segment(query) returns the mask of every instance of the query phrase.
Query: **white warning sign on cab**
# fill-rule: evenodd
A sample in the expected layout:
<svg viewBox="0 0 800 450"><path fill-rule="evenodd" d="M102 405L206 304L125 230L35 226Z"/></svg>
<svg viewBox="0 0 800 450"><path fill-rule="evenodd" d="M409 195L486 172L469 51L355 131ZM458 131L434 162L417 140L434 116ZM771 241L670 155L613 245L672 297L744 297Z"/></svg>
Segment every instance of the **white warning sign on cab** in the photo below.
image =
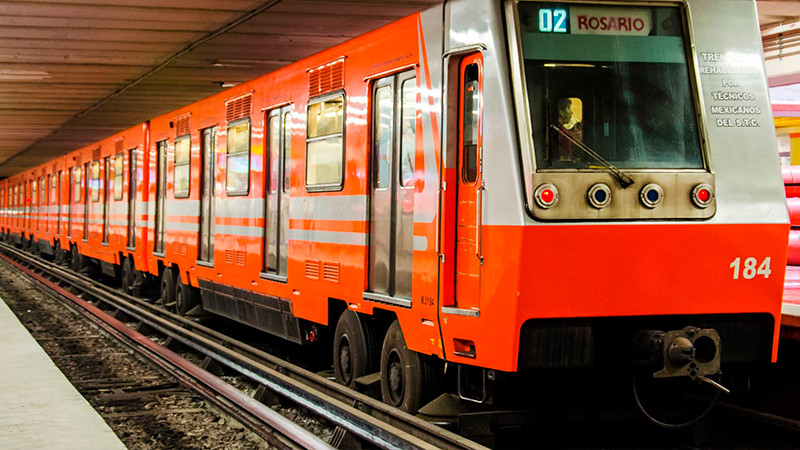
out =
<svg viewBox="0 0 800 450"><path fill-rule="evenodd" d="M570 22L571 34L618 35L632 35L645 36L650 34L652 27L651 10L636 8L609 8L587 7L570 7Z"/></svg>

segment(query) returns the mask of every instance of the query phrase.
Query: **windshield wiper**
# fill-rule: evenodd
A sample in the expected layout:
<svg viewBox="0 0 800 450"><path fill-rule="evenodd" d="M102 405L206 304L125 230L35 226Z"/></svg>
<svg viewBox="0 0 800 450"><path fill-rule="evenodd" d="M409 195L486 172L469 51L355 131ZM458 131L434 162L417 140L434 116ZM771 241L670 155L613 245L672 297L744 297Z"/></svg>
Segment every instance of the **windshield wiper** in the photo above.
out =
<svg viewBox="0 0 800 450"><path fill-rule="evenodd" d="M578 148L602 165L603 169L607 169L611 174L615 176L623 189L628 187L634 183L634 180L621 171L612 164L582 142L560 128L551 124L550 127L555 130L561 135L567 139Z"/></svg>

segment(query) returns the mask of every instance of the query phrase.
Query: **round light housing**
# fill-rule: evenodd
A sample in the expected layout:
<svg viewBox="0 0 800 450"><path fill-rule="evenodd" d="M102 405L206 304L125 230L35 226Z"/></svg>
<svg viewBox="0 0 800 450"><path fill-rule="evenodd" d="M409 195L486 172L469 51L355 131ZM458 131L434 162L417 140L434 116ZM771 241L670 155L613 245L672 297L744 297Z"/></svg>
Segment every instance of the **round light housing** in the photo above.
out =
<svg viewBox="0 0 800 450"><path fill-rule="evenodd" d="M640 194L640 199L643 205L649 209L653 209L661 205L664 198L664 194L663 190L659 185L654 183L651 183L646 185L641 189Z"/></svg>
<svg viewBox="0 0 800 450"><path fill-rule="evenodd" d="M715 195L712 187L708 184L700 184L695 186L691 194L692 201L694 205L700 208L704 209L710 206L713 201Z"/></svg>
<svg viewBox="0 0 800 450"><path fill-rule="evenodd" d="M558 201L558 190L552 183L545 183L538 186L534 193L535 203L541 208L548 209L555 205Z"/></svg>
<svg viewBox="0 0 800 450"><path fill-rule="evenodd" d="M611 198L611 190L606 184L600 183L596 183L590 187L587 193L587 199L590 205L598 209L604 208L610 204Z"/></svg>

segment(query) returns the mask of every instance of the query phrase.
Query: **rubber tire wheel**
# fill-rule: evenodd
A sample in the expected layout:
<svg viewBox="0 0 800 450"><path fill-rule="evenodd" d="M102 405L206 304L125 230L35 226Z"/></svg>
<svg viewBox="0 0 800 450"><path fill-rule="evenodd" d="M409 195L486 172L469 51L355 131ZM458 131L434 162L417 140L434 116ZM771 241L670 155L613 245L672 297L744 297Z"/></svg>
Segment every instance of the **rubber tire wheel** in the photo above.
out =
<svg viewBox="0 0 800 450"><path fill-rule="evenodd" d="M442 387L442 366L439 360L408 349L399 323L396 319L389 328L384 339L381 355L381 390L383 402L412 414L416 414L419 408L441 393Z"/></svg>
<svg viewBox="0 0 800 450"><path fill-rule="evenodd" d="M188 312L194 308L198 303L197 295L194 289L190 286L184 284L178 275L175 290L175 309L176 313L182 316L186 316Z"/></svg>
<svg viewBox="0 0 800 450"><path fill-rule="evenodd" d="M377 371L378 354L374 328L360 318L356 312L347 309L340 316L335 331L333 345L333 362L335 378L337 382L348 387L353 387L357 378L368 374Z"/></svg>
<svg viewBox="0 0 800 450"><path fill-rule="evenodd" d="M120 279L121 279L121 288L124 293L129 295L133 295L133 285L135 280L135 276L132 262L130 256L124 260L122 267Z"/></svg>
<svg viewBox="0 0 800 450"><path fill-rule="evenodd" d="M165 268L162 274L161 281L160 296L159 303L168 311L175 312L175 282L171 268Z"/></svg>

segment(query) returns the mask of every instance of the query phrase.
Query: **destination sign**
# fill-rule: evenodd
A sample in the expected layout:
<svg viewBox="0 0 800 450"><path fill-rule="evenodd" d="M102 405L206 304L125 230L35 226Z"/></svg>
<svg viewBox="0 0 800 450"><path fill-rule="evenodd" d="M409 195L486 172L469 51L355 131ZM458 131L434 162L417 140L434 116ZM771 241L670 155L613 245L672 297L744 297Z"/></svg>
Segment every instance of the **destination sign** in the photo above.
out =
<svg viewBox="0 0 800 450"><path fill-rule="evenodd" d="M565 6L558 8L540 8L538 16L538 31L542 33L558 33L579 35L617 35L646 36L650 34L653 27L651 10L644 8L615 7Z"/></svg>

